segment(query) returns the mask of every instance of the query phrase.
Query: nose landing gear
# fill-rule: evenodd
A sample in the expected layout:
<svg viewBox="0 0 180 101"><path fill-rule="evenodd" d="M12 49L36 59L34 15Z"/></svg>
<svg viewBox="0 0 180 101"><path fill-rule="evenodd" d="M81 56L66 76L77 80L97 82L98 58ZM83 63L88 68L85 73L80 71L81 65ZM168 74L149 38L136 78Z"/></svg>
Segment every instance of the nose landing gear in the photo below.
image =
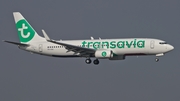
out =
<svg viewBox="0 0 180 101"><path fill-rule="evenodd" d="M157 62L160 60L157 58L154 60Z"/></svg>

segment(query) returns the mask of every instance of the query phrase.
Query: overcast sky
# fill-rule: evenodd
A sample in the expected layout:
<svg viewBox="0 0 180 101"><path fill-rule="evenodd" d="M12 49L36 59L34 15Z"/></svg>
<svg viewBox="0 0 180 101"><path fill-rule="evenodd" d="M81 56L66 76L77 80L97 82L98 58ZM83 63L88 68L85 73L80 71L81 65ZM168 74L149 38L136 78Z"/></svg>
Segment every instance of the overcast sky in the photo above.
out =
<svg viewBox="0 0 180 101"><path fill-rule="evenodd" d="M139 37L156 38L164 40L176 47L173 51L160 58L160 61L156 64L154 56L138 57L127 57L126 60L118 61L100 60L100 64L96 66L93 64L88 65L84 62L86 58L56 58L43 56L29 53L19 49L14 45L0 42L1 48L0 57L0 101L133 101L180 101L180 53L179 41L180 39L180 0L58 0L54 1L50 0L13 0L0 0L0 39L5 40L3 39L19 42L12 13L15 11L21 12L39 34L42 36L41 28L45 30L52 39L90 39L90 36L104 38L120 38Z"/></svg>

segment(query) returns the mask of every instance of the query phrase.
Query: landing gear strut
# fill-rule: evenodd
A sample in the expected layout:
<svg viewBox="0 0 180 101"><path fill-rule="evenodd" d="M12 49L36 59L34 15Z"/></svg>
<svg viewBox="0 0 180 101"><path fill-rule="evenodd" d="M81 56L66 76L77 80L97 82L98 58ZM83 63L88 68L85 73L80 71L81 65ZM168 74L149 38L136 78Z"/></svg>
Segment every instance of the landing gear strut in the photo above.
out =
<svg viewBox="0 0 180 101"><path fill-rule="evenodd" d="M154 60L157 62L160 60L157 58Z"/></svg>
<svg viewBox="0 0 180 101"><path fill-rule="evenodd" d="M92 62L96 65L100 64L99 63L99 60L97 59L96 59Z"/></svg>
<svg viewBox="0 0 180 101"><path fill-rule="evenodd" d="M91 58L90 60L89 58L84 61L88 64L92 63L91 62Z"/></svg>

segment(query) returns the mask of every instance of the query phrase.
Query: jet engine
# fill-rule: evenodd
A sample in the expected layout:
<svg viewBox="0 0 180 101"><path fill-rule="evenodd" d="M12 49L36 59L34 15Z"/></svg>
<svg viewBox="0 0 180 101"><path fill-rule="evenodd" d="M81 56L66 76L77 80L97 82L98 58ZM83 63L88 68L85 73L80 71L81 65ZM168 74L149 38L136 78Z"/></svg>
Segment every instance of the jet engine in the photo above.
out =
<svg viewBox="0 0 180 101"><path fill-rule="evenodd" d="M104 59L109 58L113 58L113 52L110 50L97 50L95 53L95 57L98 58Z"/></svg>

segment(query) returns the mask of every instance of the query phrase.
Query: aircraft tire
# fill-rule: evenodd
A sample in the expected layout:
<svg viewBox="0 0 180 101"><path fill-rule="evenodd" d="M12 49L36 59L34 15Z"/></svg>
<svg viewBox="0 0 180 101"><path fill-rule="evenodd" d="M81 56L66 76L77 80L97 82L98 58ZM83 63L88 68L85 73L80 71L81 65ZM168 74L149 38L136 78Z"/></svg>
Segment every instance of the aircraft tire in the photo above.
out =
<svg viewBox="0 0 180 101"><path fill-rule="evenodd" d="M90 64L92 62L91 59L87 59L84 61L88 64Z"/></svg>
<svg viewBox="0 0 180 101"><path fill-rule="evenodd" d="M100 64L99 63L99 60L97 59L96 59L92 62L96 65Z"/></svg>
<svg viewBox="0 0 180 101"><path fill-rule="evenodd" d="M157 62L160 60L157 58L154 60Z"/></svg>

